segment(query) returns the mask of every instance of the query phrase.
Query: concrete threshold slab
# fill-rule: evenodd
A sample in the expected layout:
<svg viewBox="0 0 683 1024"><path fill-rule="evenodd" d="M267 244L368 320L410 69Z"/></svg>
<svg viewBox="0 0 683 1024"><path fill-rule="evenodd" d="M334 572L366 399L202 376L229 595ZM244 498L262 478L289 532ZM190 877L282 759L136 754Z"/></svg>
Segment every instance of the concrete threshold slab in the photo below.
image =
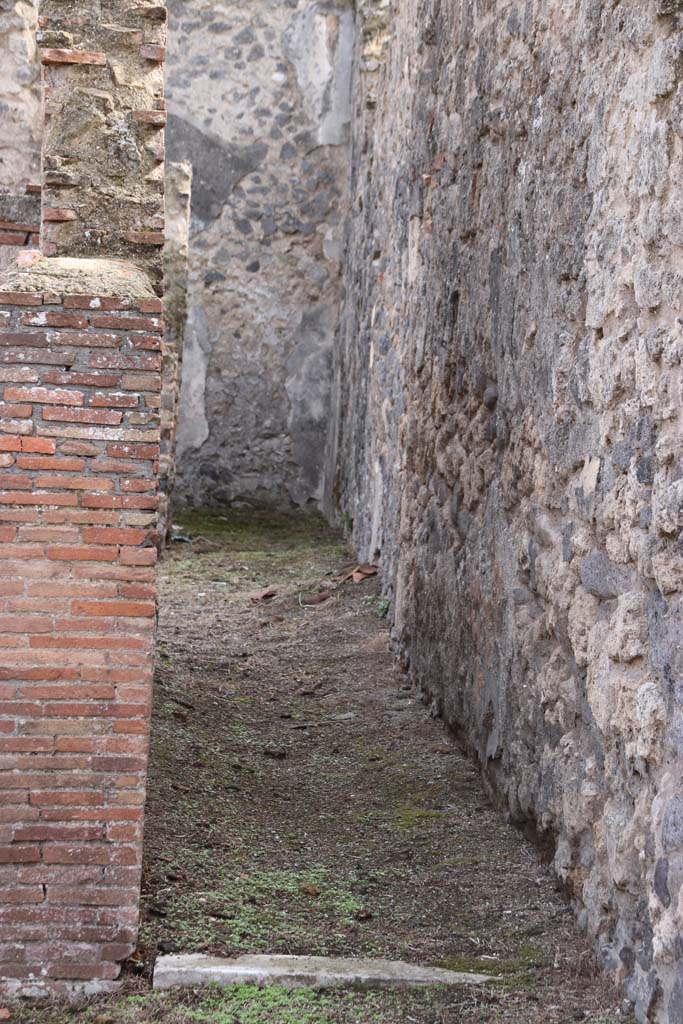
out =
<svg viewBox="0 0 683 1024"><path fill-rule="evenodd" d="M234 959L225 959L198 954L194 955L167 955L158 957L155 965L153 986L156 990L214 984L226 986L241 985L326 988L331 987L345 987L359 989L386 988L404 988L435 985L457 986L482 984L494 980L491 976L418 966L398 961L355 958L336 958L278 955L247 955Z"/></svg>

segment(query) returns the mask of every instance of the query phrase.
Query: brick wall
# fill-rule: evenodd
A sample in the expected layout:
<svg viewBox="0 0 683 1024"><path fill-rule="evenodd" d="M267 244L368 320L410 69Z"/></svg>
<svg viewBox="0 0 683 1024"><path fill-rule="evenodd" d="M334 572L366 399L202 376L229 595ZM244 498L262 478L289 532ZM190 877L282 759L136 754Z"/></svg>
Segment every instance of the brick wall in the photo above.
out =
<svg viewBox="0 0 683 1024"><path fill-rule="evenodd" d="M136 943L155 614L155 534L160 376L161 304L147 283L138 297L95 296L25 291L0 294L0 993L108 987ZM97 278L107 283L106 260Z"/></svg>

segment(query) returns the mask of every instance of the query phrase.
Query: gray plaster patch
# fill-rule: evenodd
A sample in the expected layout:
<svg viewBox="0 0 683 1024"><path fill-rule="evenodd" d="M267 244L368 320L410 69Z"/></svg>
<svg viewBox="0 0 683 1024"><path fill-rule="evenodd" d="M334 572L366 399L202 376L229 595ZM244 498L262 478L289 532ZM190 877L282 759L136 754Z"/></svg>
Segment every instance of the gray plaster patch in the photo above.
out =
<svg viewBox="0 0 683 1024"><path fill-rule="evenodd" d="M320 145L339 145L346 141L351 113L351 88L352 58L355 37L353 11L338 9L332 14L328 5L321 3L313 3L298 12L285 33L284 44L285 53L295 66L299 85L303 95L306 112L317 127L317 140Z"/></svg>
<svg viewBox="0 0 683 1024"><path fill-rule="evenodd" d="M208 357L207 345L208 331L204 306L196 305L191 308L187 324L183 353L183 370L179 404L181 413L179 417L176 447L176 457L179 462L186 452L200 448L209 436L209 429L205 407L205 399Z"/></svg>
<svg viewBox="0 0 683 1024"><path fill-rule="evenodd" d="M157 990L206 984L233 985L251 984L263 987L275 985L291 988L308 987L322 988L337 986L365 989L395 987L402 988L435 985L478 985L493 980L490 976L455 972L436 968L420 967L398 961L295 956L247 955L231 960L197 954L161 956L156 961L153 986Z"/></svg>
<svg viewBox="0 0 683 1024"><path fill-rule="evenodd" d="M294 455L301 470L301 479L290 484L290 494L295 503L305 503L308 496L321 497L319 492L325 453L319 439L324 436L329 411L334 325L328 309L318 307L307 310L302 315L295 343L286 364L287 376L285 384L290 404L289 428Z"/></svg>
<svg viewBox="0 0 683 1024"><path fill-rule="evenodd" d="M181 116L171 113L168 118L167 134L170 159L174 161L190 161L193 167L193 187L192 208L193 218L207 222L219 216L222 209L236 186L245 176L258 170L267 154L268 148L265 143L258 141L244 145L239 145L201 130Z"/></svg>

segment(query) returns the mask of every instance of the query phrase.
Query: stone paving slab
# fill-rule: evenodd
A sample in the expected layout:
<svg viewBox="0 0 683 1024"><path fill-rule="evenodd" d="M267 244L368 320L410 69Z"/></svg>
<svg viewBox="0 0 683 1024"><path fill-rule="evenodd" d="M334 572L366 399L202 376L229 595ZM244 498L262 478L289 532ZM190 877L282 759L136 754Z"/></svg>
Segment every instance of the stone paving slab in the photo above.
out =
<svg viewBox="0 0 683 1024"><path fill-rule="evenodd" d="M417 966L400 961L275 955L246 955L232 960L198 954L161 956L156 961L153 985L155 989L190 987L207 984L230 985L284 986L290 988L306 987L321 988L339 986L361 989L378 988L402 988L438 985L458 986L483 984L494 979L490 976Z"/></svg>

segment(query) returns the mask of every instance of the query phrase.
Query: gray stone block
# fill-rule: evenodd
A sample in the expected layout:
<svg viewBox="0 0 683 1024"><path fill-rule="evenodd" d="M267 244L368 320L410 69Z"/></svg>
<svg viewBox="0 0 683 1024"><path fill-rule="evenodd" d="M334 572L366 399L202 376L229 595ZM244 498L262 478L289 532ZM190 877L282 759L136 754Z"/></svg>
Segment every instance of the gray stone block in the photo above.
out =
<svg viewBox="0 0 683 1024"><path fill-rule="evenodd" d="M492 976L454 972L437 968L421 967L398 961L275 955L245 955L233 960L195 954L161 956L156 961L153 984L155 989L190 987L207 984L230 985L282 986L290 988L307 987L319 988L346 987L358 989L422 987L432 985L480 985L493 980Z"/></svg>

